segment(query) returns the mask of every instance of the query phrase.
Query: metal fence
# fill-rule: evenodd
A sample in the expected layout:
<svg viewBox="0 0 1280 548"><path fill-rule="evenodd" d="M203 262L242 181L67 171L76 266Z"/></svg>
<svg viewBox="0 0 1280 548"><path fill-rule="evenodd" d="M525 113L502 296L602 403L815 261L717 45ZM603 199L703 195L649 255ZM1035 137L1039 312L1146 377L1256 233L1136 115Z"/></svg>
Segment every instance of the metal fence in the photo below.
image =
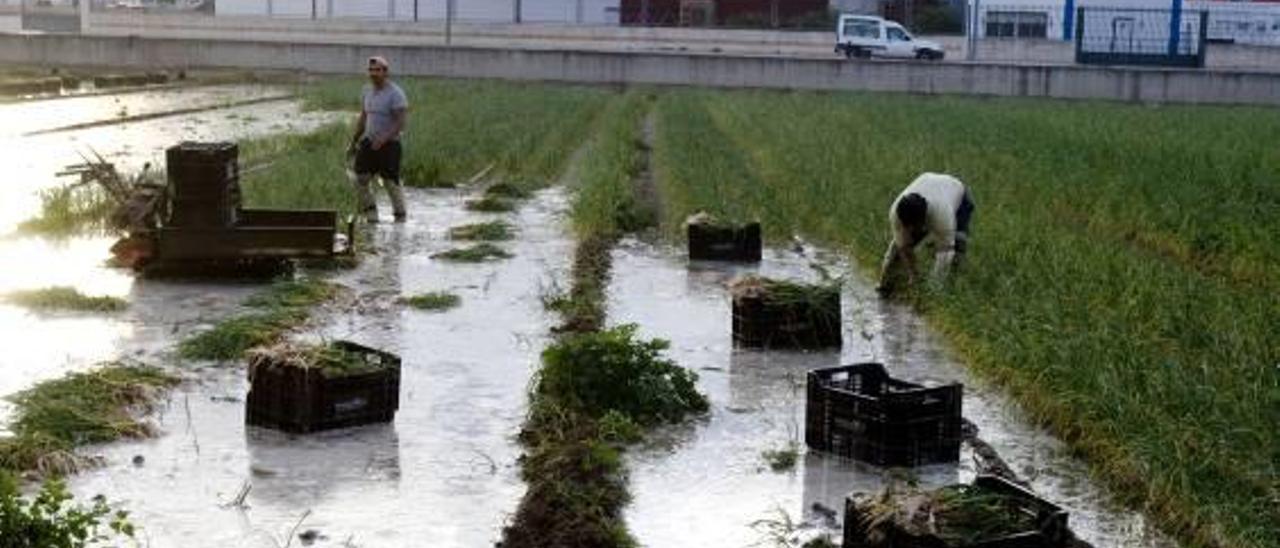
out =
<svg viewBox="0 0 1280 548"><path fill-rule="evenodd" d="M1210 42L1258 45L1280 46L1280 5L1272 4L1271 6L1261 5L1255 6L1250 9L1225 9L1215 6L1208 8L1210 14L1207 32L1207 37Z"/></svg>
<svg viewBox="0 0 1280 548"><path fill-rule="evenodd" d="M1130 64L1204 67L1209 15L1207 11L1106 8L1079 8L1076 23L1076 61L1085 64Z"/></svg>

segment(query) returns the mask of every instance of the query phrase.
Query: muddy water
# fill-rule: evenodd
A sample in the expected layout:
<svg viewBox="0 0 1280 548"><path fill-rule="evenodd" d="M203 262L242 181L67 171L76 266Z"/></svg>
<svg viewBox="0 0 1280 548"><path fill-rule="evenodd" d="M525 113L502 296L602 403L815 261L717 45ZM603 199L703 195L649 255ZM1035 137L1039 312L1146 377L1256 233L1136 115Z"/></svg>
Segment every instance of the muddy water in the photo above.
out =
<svg viewBox="0 0 1280 548"><path fill-rule="evenodd" d="M358 268L333 278L354 289L353 298L319 312L318 337L348 339L398 352L404 358L400 410L394 424L297 437L243 426L243 397L247 389L240 367L201 375L201 382L184 388L157 419L166 435L149 442L102 447L110 467L76 477L73 487L79 493L107 493L134 512L154 546L273 546L306 511L311 511L299 531L315 529L328 538L315 546L339 546L350 537L360 547L473 547L491 545L524 491L516 465L519 449L513 438L523 420L527 386L551 324L539 301L547 278L566 268L572 245L560 224L565 198L556 190L542 192L510 220L520 227L517 240L502 245L516 256L505 261L476 264L446 263L429 256L454 246L444 234L449 226L499 217L464 211L461 194L451 191L411 192L409 224L378 226L372 233L375 253ZM461 307L440 314L407 309L394 303L398 296L445 289L461 296ZM219 508L246 483L252 485L244 508ZM140 468L130 462L135 454L147 459Z"/></svg>
<svg viewBox="0 0 1280 548"><path fill-rule="evenodd" d="M696 370L713 407L708 418L695 424L664 429L629 456L633 501L627 510L627 523L643 545L651 547L744 547L765 541L779 531L794 539L807 539L828 530L837 541L844 497L852 491L875 491L886 483L887 471L803 450L805 374L808 369L866 361L885 362L894 376L923 383L961 382L965 384L964 415L979 426L982 435L1037 492L1071 511L1071 523L1078 535L1100 547L1173 545L1146 527L1141 516L1115 507L1087 478L1085 465L1069 456L1060 442L1033 426L999 392L972 378L946 351L943 344L907 307L881 302L856 274L848 277L842 297L845 328L843 348L837 352L770 352L733 349L730 330L731 306L725 285L735 274L747 272L799 280L815 280L819 276L809 263L823 263L836 275L846 269L828 257L806 257L791 251L770 250L758 267L688 262L677 250L630 241L615 250L609 312L613 323L639 322L643 334L672 341L671 355L682 365ZM958 465L926 466L913 472L924 486L971 480L975 472L967 446ZM803 455L794 472L772 473L760 454L765 450L785 448L791 442L798 443Z"/></svg>
<svg viewBox="0 0 1280 548"><path fill-rule="evenodd" d="M136 281L129 272L106 268L103 264L112 238L82 237L56 241L10 234L19 223L38 214L40 190L71 182L55 174L92 148L129 173L146 163L163 164L163 149L183 139L239 139L308 129L335 118L331 113L304 113L294 102L272 102L31 137L27 133L80 123L111 120L124 110L131 115L216 105L282 94L286 89L258 86L219 86L90 97L20 102L0 105L0 162L5 172L0 190L0 286L0 293L59 285L72 286L87 294L126 297L132 303L128 311L109 315L37 314L0 303L0 333L4 334L5 351L0 356L0 397L40 381L117 356L154 353L191 327L221 315L251 289ZM0 402L0 424L7 422L8 407Z"/></svg>

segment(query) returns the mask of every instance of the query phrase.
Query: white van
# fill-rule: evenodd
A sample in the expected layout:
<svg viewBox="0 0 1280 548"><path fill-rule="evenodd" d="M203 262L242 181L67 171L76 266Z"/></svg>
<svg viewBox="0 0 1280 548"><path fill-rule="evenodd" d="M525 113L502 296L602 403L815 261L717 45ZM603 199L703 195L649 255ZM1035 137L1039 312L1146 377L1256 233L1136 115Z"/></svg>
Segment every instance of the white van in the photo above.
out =
<svg viewBox="0 0 1280 548"><path fill-rule="evenodd" d="M886 57L940 60L944 57L944 51L939 44L925 40L917 40L899 23L873 16L842 14L838 20L836 31L837 36L835 52L850 58L857 57L868 58L873 55Z"/></svg>

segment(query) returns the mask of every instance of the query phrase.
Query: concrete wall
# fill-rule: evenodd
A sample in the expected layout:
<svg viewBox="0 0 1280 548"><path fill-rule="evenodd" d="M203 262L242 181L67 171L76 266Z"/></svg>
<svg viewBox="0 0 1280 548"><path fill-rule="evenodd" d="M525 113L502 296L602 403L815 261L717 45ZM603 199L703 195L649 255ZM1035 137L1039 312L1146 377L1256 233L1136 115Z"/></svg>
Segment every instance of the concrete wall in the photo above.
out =
<svg viewBox="0 0 1280 548"><path fill-rule="evenodd" d="M356 73L371 53L390 56L399 74L616 84L647 84L835 90L860 90L930 94L942 93L1156 102L1280 105L1280 73L995 64L930 63L903 61L852 62L840 60L660 53L399 46L165 39L125 37L86 37L71 35L0 35L0 62L185 68L204 67L230 67L340 73Z"/></svg>

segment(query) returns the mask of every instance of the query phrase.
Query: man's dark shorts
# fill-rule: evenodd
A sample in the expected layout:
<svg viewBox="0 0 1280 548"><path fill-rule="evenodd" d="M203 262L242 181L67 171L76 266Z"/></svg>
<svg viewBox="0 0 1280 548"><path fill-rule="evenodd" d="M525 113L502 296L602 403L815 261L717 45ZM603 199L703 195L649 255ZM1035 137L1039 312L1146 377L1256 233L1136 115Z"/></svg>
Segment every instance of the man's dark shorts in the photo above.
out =
<svg viewBox="0 0 1280 548"><path fill-rule="evenodd" d="M355 159L355 172L359 175L365 175L378 174L385 182L400 181L400 169L402 149L399 140L386 142L379 150L373 150L369 140L361 140Z"/></svg>
<svg viewBox="0 0 1280 548"><path fill-rule="evenodd" d="M970 229L970 224L975 205L968 190L966 188L961 204L957 210L956 215L956 229L957 235L955 251L959 253L965 253L967 250L967 242Z"/></svg>

